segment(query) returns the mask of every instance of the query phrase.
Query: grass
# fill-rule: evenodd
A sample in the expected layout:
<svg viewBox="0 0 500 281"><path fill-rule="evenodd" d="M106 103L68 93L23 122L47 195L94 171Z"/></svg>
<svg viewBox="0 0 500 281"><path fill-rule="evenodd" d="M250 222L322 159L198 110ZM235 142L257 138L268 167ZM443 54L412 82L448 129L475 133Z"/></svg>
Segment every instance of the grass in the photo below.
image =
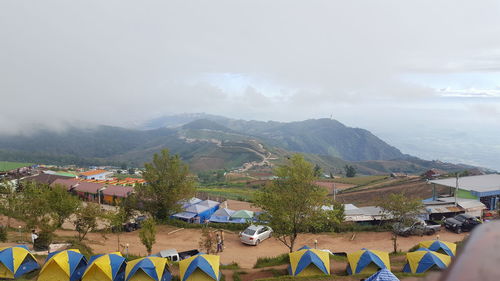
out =
<svg viewBox="0 0 500 281"><path fill-rule="evenodd" d="M259 257L254 267L255 268L260 268L287 264L289 263L289 256L287 252L286 254L282 254L278 256L274 257Z"/></svg>
<svg viewBox="0 0 500 281"><path fill-rule="evenodd" d="M240 267L237 262L232 262L232 263L225 265L221 264L220 267L220 269L226 269L233 270L240 269Z"/></svg>
<svg viewBox="0 0 500 281"><path fill-rule="evenodd" d="M198 192L204 192L210 195L224 197L228 199L243 201L250 201L253 199L253 195L255 191L255 189L243 187L198 187Z"/></svg>
<svg viewBox="0 0 500 281"><path fill-rule="evenodd" d="M386 175L380 175L376 176L362 176L349 178L345 178L333 179L332 182L357 185L357 186L370 184L387 179L389 177Z"/></svg>
<svg viewBox="0 0 500 281"><path fill-rule="evenodd" d="M232 274L234 275L232 276L234 281L242 281L241 276L241 275L246 274L248 273L244 271L236 271Z"/></svg>
<svg viewBox="0 0 500 281"><path fill-rule="evenodd" d="M3 172L13 170L24 167L31 166L34 164L30 163L13 162L1 161L0 161L0 172Z"/></svg>

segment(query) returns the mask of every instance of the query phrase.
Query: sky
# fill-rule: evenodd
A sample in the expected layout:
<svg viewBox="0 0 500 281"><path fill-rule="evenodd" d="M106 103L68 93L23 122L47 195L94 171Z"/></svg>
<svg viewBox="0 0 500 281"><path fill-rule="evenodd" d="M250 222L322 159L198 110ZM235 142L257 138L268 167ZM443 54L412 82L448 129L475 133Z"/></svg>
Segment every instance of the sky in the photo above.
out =
<svg viewBox="0 0 500 281"><path fill-rule="evenodd" d="M243 119L288 121L332 117L350 126L368 129L403 152L425 158L479 165L500 170L500 29L500 1L246 1L231 0L225 1L55 1L0 1L0 134L26 133L40 128L63 129L69 125L107 124L129 127L162 115L202 112Z"/></svg>

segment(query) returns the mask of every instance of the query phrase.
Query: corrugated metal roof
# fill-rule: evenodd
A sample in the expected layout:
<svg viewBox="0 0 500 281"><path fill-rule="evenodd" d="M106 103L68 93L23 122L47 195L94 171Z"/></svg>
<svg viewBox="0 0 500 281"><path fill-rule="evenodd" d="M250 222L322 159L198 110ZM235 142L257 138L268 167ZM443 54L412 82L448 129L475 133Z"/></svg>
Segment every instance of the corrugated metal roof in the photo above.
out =
<svg viewBox="0 0 500 281"><path fill-rule="evenodd" d="M429 205L425 206L426 210L430 213L432 214L435 213L445 213L456 212L460 212L464 211L464 209L458 206L456 206L449 204L451 205Z"/></svg>
<svg viewBox="0 0 500 281"><path fill-rule="evenodd" d="M499 191L500 189L500 174L490 174L488 175L483 175L464 177L459 177L458 185L460 189L476 191L476 192ZM456 187L456 178L448 178L446 179L432 180L428 182L451 187Z"/></svg>

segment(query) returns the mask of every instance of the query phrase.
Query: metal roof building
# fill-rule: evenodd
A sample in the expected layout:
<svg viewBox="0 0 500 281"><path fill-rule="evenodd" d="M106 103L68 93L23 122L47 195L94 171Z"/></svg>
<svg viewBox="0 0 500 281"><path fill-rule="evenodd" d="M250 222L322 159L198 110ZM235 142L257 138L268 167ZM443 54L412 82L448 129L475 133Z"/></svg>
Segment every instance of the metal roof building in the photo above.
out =
<svg viewBox="0 0 500 281"><path fill-rule="evenodd" d="M496 209L497 205L500 200L500 174L490 174L488 175L483 175L463 177L458 178L458 188L461 190L465 190L470 192L474 196L478 197L480 201L486 205L490 210ZM446 178L448 179L431 180L430 183L446 186L452 188L456 188L457 182L457 178Z"/></svg>

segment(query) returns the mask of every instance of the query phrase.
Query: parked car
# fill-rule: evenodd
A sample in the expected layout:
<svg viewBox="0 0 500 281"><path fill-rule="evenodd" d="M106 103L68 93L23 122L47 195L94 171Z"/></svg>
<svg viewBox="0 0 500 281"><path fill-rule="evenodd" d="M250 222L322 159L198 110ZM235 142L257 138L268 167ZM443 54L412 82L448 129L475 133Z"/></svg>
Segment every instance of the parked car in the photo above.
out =
<svg viewBox="0 0 500 281"><path fill-rule="evenodd" d="M139 216L138 216L124 224L123 225L123 230L127 232L131 232L141 228L142 226L142 222L147 219L147 217L143 215Z"/></svg>
<svg viewBox="0 0 500 281"><path fill-rule="evenodd" d="M258 245L264 240L272 236L273 231L270 227L266 226L258 225L249 225L251 226L247 227L244 231L239 233L240 239L242 243L250 245Z"/></svg>
<svg viewBox="0 0 500 281"><path fill-rule="evenodd" d="M410 226L409 227L405 227L405 226L399 223L395 224L393 227L395 233L401 236L406 237L413 235L431 235L436 233L436 232L441 230L441 225L438 223L431 221L426 221L419 219Z"/></svg>
<svg viewBox="0 0 500 281"><path fill-rule="evenodd" d="M197 249L189 250L190 251L179 252L178 253L176 249L166 249L168 250L163 250L152 256L155 256L169 259L172 262L177 262L181 260L186 259L192 256L196 255L200 253Z"/></svg>
<svg viewBox="0 0 500 281"><path fill-rule="evenodd" d="M444 224L446 228L453 231L457 233L460 233L464 231L470 231L482 222L477 218L473 216L465 214L460 214L454 217L445 219Z"/></svg>

